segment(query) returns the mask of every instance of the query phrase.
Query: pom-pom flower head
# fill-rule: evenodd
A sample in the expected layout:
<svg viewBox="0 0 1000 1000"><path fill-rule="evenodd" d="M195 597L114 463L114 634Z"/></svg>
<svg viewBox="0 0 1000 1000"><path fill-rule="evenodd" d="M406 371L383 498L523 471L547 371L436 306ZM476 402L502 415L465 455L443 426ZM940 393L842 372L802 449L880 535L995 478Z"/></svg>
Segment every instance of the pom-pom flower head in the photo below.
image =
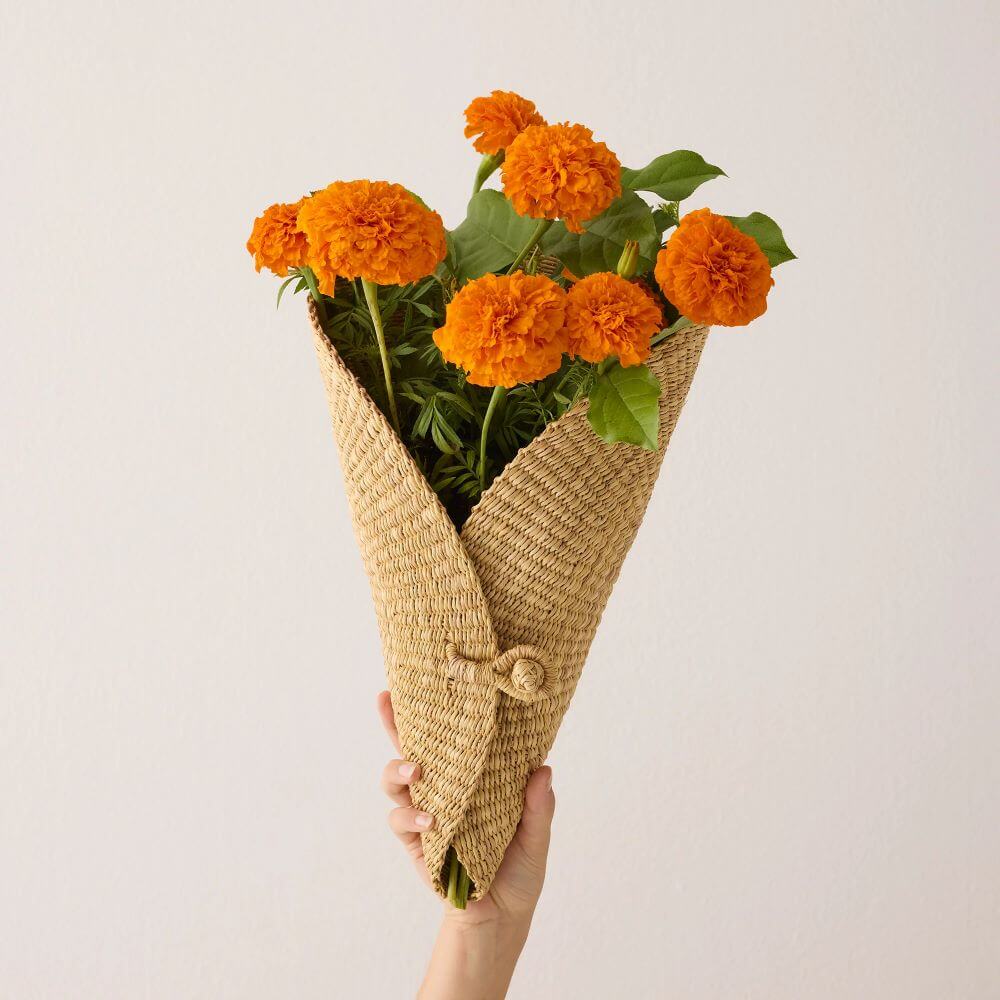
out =
<svg viewBox="0 0 1000 1000"><path fill-rule="evenodd" d="M500 276L488 274L465 285L447 306L445 325L434 332L434 340L446 360L466 370L469 382L482 386L513 387L519 383L537 381L558 370L566 345L564 325L566 293L548 277L516 273Z"/></svg>
<svg viewBox="0 0 1000 1000"><path fill-rule="evenodd" d="M306 235L298 229L297 220L298 212L306 199L302 199L295 203L279 203L272 205L256 218L246 247L254 259L256 271L260 272L264 266L280 277L286 277L289 268L303 266L307 263L308 245Z"/></svg>
<svg viewBox="0 0 1000 1000"><path fill-rule="evenodd" d="M477 136L472 143L477 151L486 155L494 155L509 146L524 129L531 125L546 125L545 120L537 111L534 103L513 92L494 90L490 95L474 99L465 110L466 125L465 135L468 139Z"/></svg>
<svg viewBox="0 0 1000 1000"><path fill-rule="evenodd" d="M662 312L644 288L613 273L603 272L588 276L575 283L568 292L565 327L568 340L568 353L598 364L614 354L623 367L641 364L650 355L650 338L662 328Z"/></svg>
<svg viewBox="0 0 1000 1000"><path fill-rule="evenodd" d="M694 322L708 325L737 326L746 325L766 311L768 292L774 283L768 259L752 237L740 231L727 218L715 214L706 208L688 213L658 255L654 274L665 296L685 316Z"/></svg>
<svg viewBox="0 0 1000 1000"><path fill-rule="evenodd" d="M337 275L350 279L359 278L381 285L407 284L429 275L446 255L445 231L440 216L422 205L402 186L382 181L359 180L350 182L334 182L308 199L299 213L298 224L308 237L311 264L322 292L332 296Z"/></svg>
<svg viewBox="0 0 1000 1000"><path fill-rule="evenodd" d="M522 131L507 149L503 169L503 190L519 214L540 219L562 219L569 231L582 232L582 223L600 215L621 193L621 165L616 155L602 142L595 141L591 130L581 125L533 125Z"/></svg>

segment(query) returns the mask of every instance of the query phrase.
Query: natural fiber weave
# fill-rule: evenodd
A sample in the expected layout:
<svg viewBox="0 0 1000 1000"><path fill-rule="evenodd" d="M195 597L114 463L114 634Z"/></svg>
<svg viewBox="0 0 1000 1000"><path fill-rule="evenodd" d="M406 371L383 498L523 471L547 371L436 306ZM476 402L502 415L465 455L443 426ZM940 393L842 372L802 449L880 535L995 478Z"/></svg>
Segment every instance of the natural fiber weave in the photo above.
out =
<svg viewBox="0 0 1000 1000"><path fill-rule="evenodd" d="M394 431L324 335L310 301L310 314L357 537L371 583L403 757L421 764L421 780L411 788L415 806L437 817L435 829L423 835L425 863L437 892L446 894L441 872L451 843L474 883L473 899L488 890L519 821L527 776L545 760L574 691L601 614L643 516L667 445L695 372L707 334L705 327L686 328L655 349L649 363L661 382L659 451L601 443L586 421L586 403L572 409L519 451L475 506L460 534Z"/></svg>

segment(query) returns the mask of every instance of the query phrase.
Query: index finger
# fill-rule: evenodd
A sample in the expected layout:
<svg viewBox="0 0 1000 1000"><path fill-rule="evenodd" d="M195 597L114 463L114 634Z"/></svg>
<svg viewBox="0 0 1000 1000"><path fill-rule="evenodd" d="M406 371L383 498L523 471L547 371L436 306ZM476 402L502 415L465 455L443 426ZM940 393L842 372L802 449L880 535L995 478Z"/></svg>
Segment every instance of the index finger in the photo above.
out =
<svg viewBox="0 0 1000 1000"><path fill-rule="evenodd" d="M381 722L397 753L401 754L400 744L398 732L395 722L390 692L386 690L379 693L377 700L377 709Z"/></svg>

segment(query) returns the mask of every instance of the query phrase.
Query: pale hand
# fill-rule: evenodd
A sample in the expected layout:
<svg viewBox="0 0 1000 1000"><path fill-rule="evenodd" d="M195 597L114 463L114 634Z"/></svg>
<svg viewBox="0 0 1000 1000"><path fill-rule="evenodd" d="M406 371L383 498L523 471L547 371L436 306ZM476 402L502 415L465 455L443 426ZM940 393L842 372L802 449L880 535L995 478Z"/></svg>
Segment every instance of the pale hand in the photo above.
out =
<svg viewBox="0 0 1000 1000"><path fill-rule="evenodd" d="M444 917L427 974L418 996L423 1000L502 1000L525 941L544 880L551 825L555 806L551 768L545 765L534 772L527 783L523 815L488 894L461 911L446 904ZM420 765L396 758L384 768L381 787L397 806L389 813L389 825L403 845L423 882L431 884L424 864L421 833L433 828L435 818L413 807L408 786L420 780ZM379 716L398 754L400 747L389 691L383 691L378 698Z"/></svg>

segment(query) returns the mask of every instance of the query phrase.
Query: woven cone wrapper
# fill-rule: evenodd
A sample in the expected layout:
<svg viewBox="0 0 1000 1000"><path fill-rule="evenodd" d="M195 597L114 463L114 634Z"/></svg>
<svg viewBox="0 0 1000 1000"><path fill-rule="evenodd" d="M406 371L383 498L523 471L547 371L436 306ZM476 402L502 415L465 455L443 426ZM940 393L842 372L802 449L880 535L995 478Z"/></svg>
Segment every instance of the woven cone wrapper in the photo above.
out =
<svg viewBox="0 0 1000 1000"><path fill-rule="evenodd" d="M473 900L487 893L521 816L526 779L546 758L580 676L597 624L645 511L666 449L699 361L708 331L702 327L684 328L655 349L649 364L661 382L659 451L600 442L588 424L585 403L574 407L519 451L484 494L459 532L396 434L328 340L310 302L310 315L356 534L371 584L403 758L419 763L422 778L411 788L414 806L436 817L435 829L423 835L424 861L437 893L446 895L445 855L452 845L474 883Z"/></svg>

